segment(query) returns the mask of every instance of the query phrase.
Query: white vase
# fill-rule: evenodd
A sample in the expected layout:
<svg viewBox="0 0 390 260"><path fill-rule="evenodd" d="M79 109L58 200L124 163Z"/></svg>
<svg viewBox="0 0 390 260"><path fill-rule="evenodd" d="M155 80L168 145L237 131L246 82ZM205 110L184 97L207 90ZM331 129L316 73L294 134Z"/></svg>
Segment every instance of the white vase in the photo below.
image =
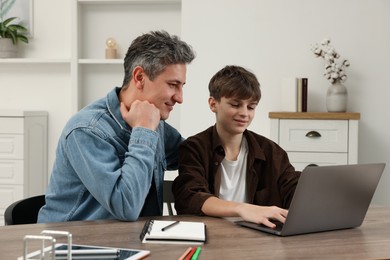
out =
<svg viewBox="0 0 390 260"><path fill-rule="evenodd" d="M16 58L17 56L17 49L16 44L15 46L10 38L0 38L0 58Z"/></svg>
<svg viewBox="0 0 390 260"><path fill-rule="evenodd" d="M326 100L326 107L328 112L346 112L347 110L347 104L348 94L347 89L343 84L339 83L334 83L329 86L327 91Z"/></svg>

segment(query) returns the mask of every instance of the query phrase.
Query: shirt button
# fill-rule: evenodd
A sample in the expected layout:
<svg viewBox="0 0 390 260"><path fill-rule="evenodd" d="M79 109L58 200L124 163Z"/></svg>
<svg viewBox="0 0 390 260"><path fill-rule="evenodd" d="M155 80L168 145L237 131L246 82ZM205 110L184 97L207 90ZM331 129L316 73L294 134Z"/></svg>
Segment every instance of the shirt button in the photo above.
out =
<svg viewBox="0 0 390 260"><path fill-rule="evenodd" d="M216 166L220 165L219 164L219 162L215 161L214 164Z"/></svg>

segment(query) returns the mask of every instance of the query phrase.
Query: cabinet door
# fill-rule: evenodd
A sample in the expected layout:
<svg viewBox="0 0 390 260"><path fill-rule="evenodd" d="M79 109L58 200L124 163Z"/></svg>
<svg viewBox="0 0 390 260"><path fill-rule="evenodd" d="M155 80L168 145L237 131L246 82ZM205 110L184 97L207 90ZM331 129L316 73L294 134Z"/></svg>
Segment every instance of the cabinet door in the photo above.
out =
<svg viewBox="0 0 390 260"><path fill-rule="evenodd" d="M293 120L287 119L285 120L281 120L280 125L280 146L284 148L286 151L303 152L346 152L348 151L348 120Z"/></svg>

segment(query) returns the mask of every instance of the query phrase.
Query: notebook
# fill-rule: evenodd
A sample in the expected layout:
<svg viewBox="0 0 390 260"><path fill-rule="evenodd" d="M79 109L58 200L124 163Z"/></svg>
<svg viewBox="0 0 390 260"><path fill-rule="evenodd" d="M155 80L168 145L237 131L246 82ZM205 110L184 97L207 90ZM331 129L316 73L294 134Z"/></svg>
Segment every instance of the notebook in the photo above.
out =
<svg viewBox="0 0 390 260"><path fill-rule="evenodd" d="M385 163L379 163L375 164L360 164L350 165L328 166L308 167L303 170L290 205L289 212L284 225L279 225L280 228L273 229L266 226L245 221L236 221L235 223L242 226L262 231L281 236L286 236L317 232L334 230L352 228L360 226L364 219L381 176L385 167Z"/></svg>
<svg viewBox="0 0 390 260"><path fill-rule="evenodd" d="M140 235L140 240L144 243L164 243L187 244L202 244L206 242L206 225L202 222L179 221L157 220L147 220Z"/></svg>

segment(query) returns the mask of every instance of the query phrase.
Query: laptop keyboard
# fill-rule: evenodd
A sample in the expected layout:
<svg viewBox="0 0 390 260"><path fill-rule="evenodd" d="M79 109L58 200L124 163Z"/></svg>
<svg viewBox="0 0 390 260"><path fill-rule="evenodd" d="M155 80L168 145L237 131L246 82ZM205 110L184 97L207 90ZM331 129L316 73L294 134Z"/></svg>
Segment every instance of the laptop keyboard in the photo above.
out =
<svg viewBox="0 0 390 260"><path fill-rule="evenodd" d="M276 220L269 220L277 226L273 229L280 231L282 230L284 223L281 222Z"/></svg>

